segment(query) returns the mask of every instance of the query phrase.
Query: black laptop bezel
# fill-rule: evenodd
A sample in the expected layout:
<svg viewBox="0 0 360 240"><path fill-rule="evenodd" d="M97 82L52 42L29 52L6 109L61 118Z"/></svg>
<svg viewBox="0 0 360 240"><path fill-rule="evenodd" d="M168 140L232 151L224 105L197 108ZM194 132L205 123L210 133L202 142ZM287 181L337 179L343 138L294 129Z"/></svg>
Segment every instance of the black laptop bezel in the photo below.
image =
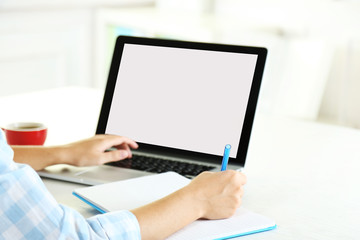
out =
<svg viewBox="0 0 360 240"><path fill-rule="evenodd" d="M255 54L258 56L255 69L245 116L239 144L236 158L230 158L229 163L244 167L246 160L247 153L259 94L261 82L264 70L267 53L267 49L263 47L244 46L210 43L184 41L164 39L123 36L118 36L116 42L113 55L102 105L99 118L96 134L105 134L107 124L115 87L124 46L126 44L136 44L179 48L194 49L228 52L251 54ZM190 151L166 147L158 146L146 143L138 142L139 146L138 150L134 150L134 152L143 152L155 154L160 153L169 156L192 159L199 161L213 162L219 164L221 163L221 158L217 155L206 154Z"/></svg>

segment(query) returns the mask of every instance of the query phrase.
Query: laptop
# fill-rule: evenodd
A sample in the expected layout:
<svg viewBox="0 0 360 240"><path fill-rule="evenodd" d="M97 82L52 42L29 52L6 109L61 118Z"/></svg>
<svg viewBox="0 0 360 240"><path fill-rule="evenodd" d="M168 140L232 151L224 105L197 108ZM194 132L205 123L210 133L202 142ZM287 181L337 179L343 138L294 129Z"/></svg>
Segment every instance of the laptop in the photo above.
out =
<svg viewBox="0 0 360 240"><path fill-rule="evenodd" d="M140 147L133 151L133 158L100 166L82 168L63 165L51 166L38 173L42 176L90 185L98 184L170 171L175 171L191 179L203 171L220 171L224 148L227 144L231 145L228 169L240 170L244 167L267 53L267 49L262 47L244 46L150 38L119 36L116 42L97 128L96 134L112 134L126 136L136 141Z"/></svg>

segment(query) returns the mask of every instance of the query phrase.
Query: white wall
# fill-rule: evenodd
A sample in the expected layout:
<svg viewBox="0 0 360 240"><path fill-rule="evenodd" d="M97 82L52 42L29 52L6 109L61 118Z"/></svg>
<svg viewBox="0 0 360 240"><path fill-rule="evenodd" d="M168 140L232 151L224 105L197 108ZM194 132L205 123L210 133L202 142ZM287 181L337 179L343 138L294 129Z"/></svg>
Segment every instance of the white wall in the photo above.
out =
<svg viewBox="0 0 360 240"><path fill-rule="evenodd" d="M71 84L84 85L91 83L91 75L89 70L91 65L91 30L90 26L91 20L91 13L85 10L52 10L50 11L24 11L4 12L0 14L0 78L1 82L0 95L8 95L16 93L26 92Z"/></svg>
<svg viewBox="0 0 360 240"><path fill-rule="evenodd" d="M297 1L274 0L270 1L262 0L255 0L251 1L245 0L218 0L216 9L219 15L236 17L238 21L253 24L258 31L272 33L277 38L274 42L271 37L264 36L261 40L264 44L270 46L268 63L262 91L263 102L266 102L264 109L270 112L300 117L313 120L319 119L336 122L342 113L340 109L350 107L349 94L354 102L359 102L360 98L356 96L353 92L360 87L360 69L356 67L356 62L359 58L360 32L359 28L360 16L360 2L356 1L309 0ZM239 32L237 39L250 39L247 43L251 43L251 38L257 36ZM352 114L358 111L352 107ZM231 31L237 31L233 27ZM360 121L360 117L356 121Z"/></svg>
<svg viewBox="0 0 360 240"><path fill-rule="evenodd" d="M308 0L296 1L274 0L217 0L215 10L218 15L227 16L234 16L239 22L253 25L252 29L256 29L259 33L270 33L259 37L249 32L236 31L238 29L229 27L229 31L238 32L238 37L234 39L234 34L229 34L227 41L235 42L244 39L246 43L254 43L258 41L269 47L269 54L260 103L263 111L338 124L360 128L360 114L357 105L360 101L360 70L359 66L360 58L360 1Z"/></svg>
<svg viewBox="0 0 360 240"><path fill-rule="evenodd" d="M94 39L95 19L96 11L105 6L114 6L118 7L146 5L153 2L148 0L139 0L135 1L127 0L118 1L112 0L102 1L98 0L88 1L79 0L75 1L66 0L62 1L58 0L54 1L32 0L25 1L13 0L1 0L0 6L0 96L15 94L69 85L86 86L94 87L93 67L95 63L94 54L95 43Z"/></svg>

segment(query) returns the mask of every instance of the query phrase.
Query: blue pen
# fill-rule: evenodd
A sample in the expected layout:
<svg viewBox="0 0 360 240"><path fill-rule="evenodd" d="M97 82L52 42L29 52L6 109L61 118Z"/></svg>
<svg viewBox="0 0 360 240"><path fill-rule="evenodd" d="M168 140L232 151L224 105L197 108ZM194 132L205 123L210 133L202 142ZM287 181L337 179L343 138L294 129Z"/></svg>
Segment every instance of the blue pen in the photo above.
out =
<svg viewBox="0 0 360 240"><path fill-rule="evenodd" d="M221 171L225 171L227 167L230 153L231 147L231 145L230 144L226 144L225 146L224 153L222 161Z"/></svg>

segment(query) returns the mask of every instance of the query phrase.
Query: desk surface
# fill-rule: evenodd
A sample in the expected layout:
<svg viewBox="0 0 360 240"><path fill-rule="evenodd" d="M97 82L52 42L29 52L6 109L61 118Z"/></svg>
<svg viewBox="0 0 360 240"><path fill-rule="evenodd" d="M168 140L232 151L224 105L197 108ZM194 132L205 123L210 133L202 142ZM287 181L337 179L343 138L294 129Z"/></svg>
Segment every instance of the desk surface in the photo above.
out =
<svg viewBox="0 0 360 240"><path fill-rule="evenodd" d="M243 199L243 205L248 209L273 218L279 226L276 230L247 236L240 239L267 239L272 240L305 239L309 240L322 239L360 239L360 233L358 217L360 213L360 191L357 185L360 181L360 131L352 129L292 119L264 115L257 113L254 123L245 171L248 178ZM46 144L49 145L65 143L93 135L95 131L98 115L102 100L102 92L98 90L77 88L66 88L53 90L26 95L0 98L0 107L2 111L2 117L0 125L7 122L29 120L45 122L49 127L49 134ZM73 207L86 217L94 215L98 212L82 202L71 194L74 189L83 186L48 179L44 179L45 185L60 203Z"/></svg>

